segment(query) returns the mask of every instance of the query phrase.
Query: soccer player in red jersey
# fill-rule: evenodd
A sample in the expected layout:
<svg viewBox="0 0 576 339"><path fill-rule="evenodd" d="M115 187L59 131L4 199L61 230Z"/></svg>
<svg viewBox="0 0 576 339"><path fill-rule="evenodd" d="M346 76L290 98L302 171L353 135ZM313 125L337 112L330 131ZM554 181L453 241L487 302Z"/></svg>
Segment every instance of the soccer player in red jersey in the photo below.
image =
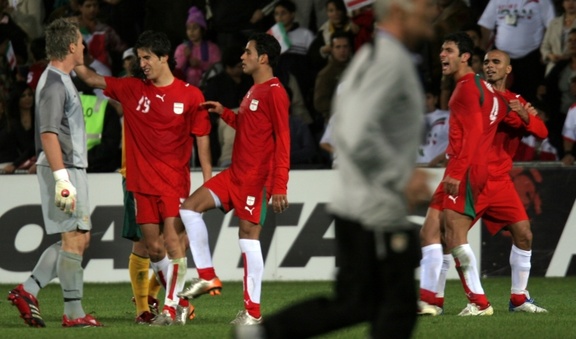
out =
<svg viewBox="0 0 576 339"><path fill-rule="evenodd" d="M171 71L172 58L170 42L164 33L153 31L145 31L139 37L134 47L145 79L132 77L124 78L103 77L82 66L76 67L76 73L90 86L104 89L106 95L120 102L124 110L127 184L127 190L133 193L137 208L136 221L141 227L151 261L151 267L166 287L166 293L163 311L152 321L153 325L181 324L187 317L189 304L186 300L179 300L176 294L184 288L187 265L185 247L181 245L180 239L185 233L179 217L180 203L190 194L190 171L189 164L193 147L193 135L196 139L203 175L205 181L211 177L211 167L209 143L210 122L208 112L199 105L205 100L199 89L174 77Z"/></svg>
<svg viewBox="0 0 576 339"><path fill-rule="evenodd" d="M442 249L440 233L440 219L442 214L445 227L444 239L447 249L452 253L464 288L469 301L468 305L459 315L463 316L478 315L491 315L493 310L484 293L480 280L475 256L467 240L467 233L475 216L475 204L480 193L484 188L488 176L487 158L498 124L507 115L501 109L506 107L501 98L496 96L492 87L475 74L471 68L472 42L465 32L459 32L448 35L444 40L440 54L443 76L453 76L457 84L449 102L450 112L449 144L447 150L448 164L442 181L435 192L421 233L423 257L422 263L421 300L428 304L437 304L436 295L432 293L438 280L434 270L430 270L430 252L434 253L433 258L437 268L438 258L442 258ZM438 305L438 314L442 306Z"/></svg>
<svg viewBox="0 0 576 339"><path fill-rule="evenodd" d="M540 313L548 312L543 308L535 305L527 290L530 268L532 236L529 220L522 202L515 188L510 176L513 165L512 160L521 141L522 137L529 133L541 139L547 138L548 132L544 122L537 115L537 111L519 95L505 89L506 77L511 72L510 59L507 53L499 50L492 50L487 53L484 60L484 73L488 82L492 84L498 95L502 95L509 104L511 110L517 113L510 116L521 118L512 124L508 119L506 124L499 124L489 157L489 178L485 189L479 197L476 207L478 213L476 219L481 217L489 232L494 235L506 226L512 236L513 243L510 255L512 282L509 310L517 312Z"/></svg>
<svg viewBox="0 0 576 339"><path fill-rule="evenodd" d="M274 212L283 212L288 206L287 194L290 148L290 136L288 120L289 101L285 90L278 79L273 76L273 69L281 52L279 44L272 36L263 33L252 35L241 58L243 71L253 77L254 83L241 102L238 114L216 102L210 100L204 104L210 112L218 113L224 121L236 130L231 166L214 177L193 193L182 205L180 214L186 227L195 264L200 277L192 280L189 287L178 295L185 298L194 298L206 293L215 294L223 287L216 274L212 262L208 241L207 229L200 213L218 207L226 211L233 209L240 221L239 234L239 243L244 263L244 300L245 310L240 311L232 323L242 325L256 324L261 322L260 302L261 286L264 264L259 240L259 236L266 214L267 204L271 195Z"/></svg>
<svg viewBox="0 0 576 339"><path fill-rule="evenodd" d="M486 54L484 62L484 73L488 82L492 84L498 95L504 98L512 111L503 123L499 124L488 158L489 178L475 205L477 213L472 225L481 217L491 234L495 234L507 225L512 235L513 243L510 259L512 271L512 287L509 307L510 311L537 313L547 312L543 308L536 306L526 290L530 267L531 247L532 235L527 215L511 180L509 173L513 166L512 159L523 135L529 133L544 139L548 134L543 121L536 117L536 111L521 97L505 89L506 77L511 71L509 56L505 52L494 50ZM421 286L420 312L424 314L437 315L442 312L443 299L446 275L450 261L449 254L442 257L433 249L423 247L423 260L426 264L425 269L429 274L421 279L426 281ZM428 229L440 229L440 218L427 218ZM437 215L439 210L433 210L432 214Z"/></svg>

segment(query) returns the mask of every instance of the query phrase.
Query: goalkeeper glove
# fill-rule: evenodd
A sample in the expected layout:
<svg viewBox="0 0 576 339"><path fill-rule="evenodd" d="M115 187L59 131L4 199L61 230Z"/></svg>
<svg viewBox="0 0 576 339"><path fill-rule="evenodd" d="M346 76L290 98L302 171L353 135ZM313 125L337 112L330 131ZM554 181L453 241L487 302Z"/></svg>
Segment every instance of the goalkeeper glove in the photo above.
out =
<svg viewBox="0 0 576 339"><path fill-rule="evenodd" d="M55 187L55 203L58 208L66 213L71 214L74 212L76 205L76 189L70 181L68 173L66 169L61 169L53 172L54 178L56 182Z"/></svg>

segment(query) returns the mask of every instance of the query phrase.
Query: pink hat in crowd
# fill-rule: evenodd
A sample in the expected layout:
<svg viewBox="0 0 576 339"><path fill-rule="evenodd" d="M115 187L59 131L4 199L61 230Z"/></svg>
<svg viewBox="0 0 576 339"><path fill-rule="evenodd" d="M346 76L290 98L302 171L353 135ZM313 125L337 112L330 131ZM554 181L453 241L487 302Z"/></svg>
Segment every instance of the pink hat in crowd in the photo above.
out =
<svg viewBox="0 0 576 339"><path fill-rule="evenodd" d="M206 21L203 14L197 7L194 6L189 9L188 13L188 17L186 23L187 24L195 23L202 27L202 28L206 29L207 27Z"/></svg>

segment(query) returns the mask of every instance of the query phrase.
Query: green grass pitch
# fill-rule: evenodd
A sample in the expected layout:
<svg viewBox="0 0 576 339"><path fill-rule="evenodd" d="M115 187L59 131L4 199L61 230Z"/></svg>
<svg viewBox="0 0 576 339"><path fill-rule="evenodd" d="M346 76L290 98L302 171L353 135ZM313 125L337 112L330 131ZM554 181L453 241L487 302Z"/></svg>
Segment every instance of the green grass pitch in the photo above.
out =
<svg viewBox="0 0 576 339"><path fill-rule="evenodd" d="M83 338L156 338L170 337L179 338L231 338L231 328L229 323L243 306L241 282L225 282L221 296L204 296L194 301L197 317L185 326L153 327L134 324L135 309L131 301L131 291L129 283L111 284L85 284L83 304L85 311L92 314L106 326L102 328L61 328L62 307L60 285L51 284L39 293L40 307L48 328L39 329L27 327L19 317L16 309L6 299L7 293L14 285L0 285L0 291L4 291L0 301L0 338ZM495 314L491 317L463 318L456 316L467 303L459 281L448 281L446 293L445 315L437 317L419 317L413 338L519 338L523 339L538 338L576 338L574 315L576 300L576 277L564 278L531 278L529 289L538 304L548 309L548 314L518 314L508 312L508 303L510 283L509 278L491 278L483 279L484 288L495 310ZM293 302L314 295L331 293L331 282L267 282L263 283L262 308L264 316ZM323 336L322 338L367 338L367 328L364 324Z"/></svg>

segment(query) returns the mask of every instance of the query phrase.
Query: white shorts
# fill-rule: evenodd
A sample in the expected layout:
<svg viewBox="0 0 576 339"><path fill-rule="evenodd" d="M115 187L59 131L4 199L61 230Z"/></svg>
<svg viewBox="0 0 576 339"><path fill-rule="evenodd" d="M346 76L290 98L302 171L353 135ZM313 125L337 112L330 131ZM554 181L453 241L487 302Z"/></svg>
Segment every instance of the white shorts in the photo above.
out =
<svg viewBox="0 0 576 339"><path fill-rule="evenodd" d="M71 215L63 212L55 205L55 182L51 168L46 166L37 166L37 176L40 188L41 204L46 233L53 234L71 232L77 230L82 230L87 231L91 230L90 211L88 195L88 184L86 170L75 168L67 168L71 183L73 184L77 191L75 212Z"/></svg>

